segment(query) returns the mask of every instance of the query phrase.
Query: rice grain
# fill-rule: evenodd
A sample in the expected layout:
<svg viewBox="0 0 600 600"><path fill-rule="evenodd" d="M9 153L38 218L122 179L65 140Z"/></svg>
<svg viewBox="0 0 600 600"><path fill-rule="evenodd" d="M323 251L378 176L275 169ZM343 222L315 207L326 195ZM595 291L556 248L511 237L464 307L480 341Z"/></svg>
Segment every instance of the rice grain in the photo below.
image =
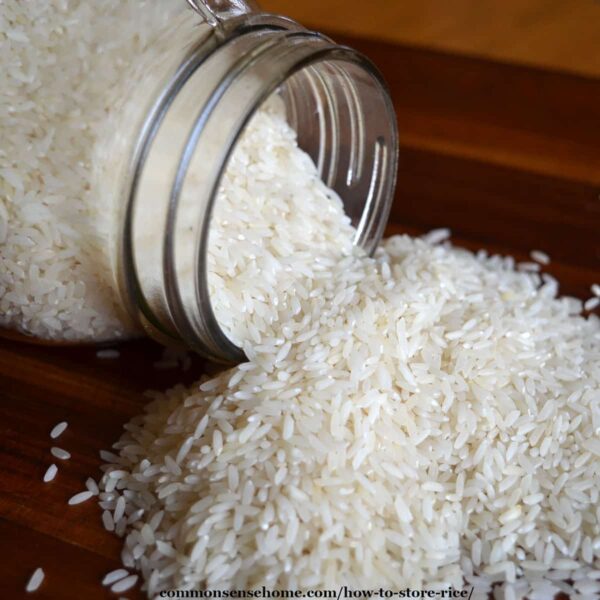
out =
<svg viewBox="0 0 600 600"><path fill-rule="evenodd" d="M37 568L33 573L29 579L26 585L25 591L29 594L38 590L42 584L45 577L45 574L42 568Z"/></svg>

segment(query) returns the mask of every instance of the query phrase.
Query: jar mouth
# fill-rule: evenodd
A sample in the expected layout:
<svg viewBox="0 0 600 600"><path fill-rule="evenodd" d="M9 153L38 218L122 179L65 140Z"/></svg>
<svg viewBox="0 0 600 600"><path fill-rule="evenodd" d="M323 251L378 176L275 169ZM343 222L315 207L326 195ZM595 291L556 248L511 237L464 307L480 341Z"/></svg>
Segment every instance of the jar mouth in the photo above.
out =
<svg viewBox="0 0 600 600"><path fill-rule="evenodd" d="M398 155L398 135L394 110L383 78L369 60L350 48L338 46L323 36L300 29L292 30L285 26L260 25L255 18L210 55L178 91L154 138L132 195L134 208L129 239L139 307L143 322L172 339L177 339L209 358L223 362L240 362L246 359L244 352L228 337L217 320L209 292L207 258L212 213L225 171L245 128L264 102L274 93L279 93L285 102L288 122L297 132L299 146L312 157L325 184L338 192L357 231L354 243L372 254L382 236L394 193ZM147 285L145 271L153 270L136 250L136 217L150 202L159 203L163 197L165 234L160 251L161 265L154 265L154 285ZM166 176L151 172L161 164L168 165ZM181 145L173 143L175 129Z"/></svg>

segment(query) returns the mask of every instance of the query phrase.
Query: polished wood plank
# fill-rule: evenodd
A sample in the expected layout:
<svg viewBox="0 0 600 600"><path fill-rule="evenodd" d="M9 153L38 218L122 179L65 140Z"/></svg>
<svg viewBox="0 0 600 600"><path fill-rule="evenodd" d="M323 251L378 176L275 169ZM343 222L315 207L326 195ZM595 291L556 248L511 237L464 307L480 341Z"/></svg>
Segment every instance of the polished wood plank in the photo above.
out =
<svg viewBox="0 0 600 600"><path fill-rule="evenodd" d="M391 90L399 121L402 147L416 147L446 154L477 159L487 163L506 166L516 170L557 176L586 182L600 187L600 82L589 78L508 65L401 45L337 36L336 41L349 45L367 55L383 74Z"/></svg>
<svg viewBox="0 0 600 600"><path fill-rule="evenodd" d="M600 76L600 3L596 0L455 0L446 2L439 0L260 0L261 7L270 12L287 15L314 29L429 48L556 70L568 71L594 77Z"/></svg>

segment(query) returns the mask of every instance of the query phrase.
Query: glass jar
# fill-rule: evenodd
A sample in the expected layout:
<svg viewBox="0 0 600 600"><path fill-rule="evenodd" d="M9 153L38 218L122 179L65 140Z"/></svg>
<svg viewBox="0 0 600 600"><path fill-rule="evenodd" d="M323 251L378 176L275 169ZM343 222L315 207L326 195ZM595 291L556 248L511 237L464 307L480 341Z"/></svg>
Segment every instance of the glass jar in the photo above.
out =
<svg viewBox="0 0 600 600"><path fill-rule="evenodd" d="M285 105L288 122L297 133L298 145L312 157L324 182L338 193L357 231L355 243L371 254L383 234L393 196L397 168L398 136L393 107L386 87L376 68L362 55L284 17L260 13L254 4L244 0L187 0L193 9L177 14L147 52L130 58L131 66L111 92L103 135L94 152L93 181L101 197L111 198L111 210L97 210L99 237L109 250L111 282L129 332L143 329L149 336L167 343L179 343L217 361L241 361L244 353L224 334L213 312L207 283L206 256L212 209L224 170L246 124L271 93L279 93Z"/></svg>

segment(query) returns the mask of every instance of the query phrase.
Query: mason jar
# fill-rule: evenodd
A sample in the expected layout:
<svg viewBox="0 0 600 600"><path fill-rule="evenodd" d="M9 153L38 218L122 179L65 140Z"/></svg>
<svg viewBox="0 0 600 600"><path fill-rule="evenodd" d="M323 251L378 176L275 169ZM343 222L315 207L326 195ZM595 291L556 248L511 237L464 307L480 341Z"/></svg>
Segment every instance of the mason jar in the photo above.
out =
<svg viewBox="0 0 600 600"><path fill-rule="evenodd" d="M271 94L278 94L283 102L288 123L296 131L298 146L311 156L324 183L338 193L356 231L354 243L371 254L383 235L394 193L397 166L398 136L394 109L382 77L370 61L362 55L284 17L264 13L248 0L188 0L190 8L173 17L149 50L138 56L125 57L131 64L120 82L109 93L111 109L95 152L93 181L101 198L110 198L111 210L98 210L98 220L107 252L114 291L129 331L142 331L163 343L184 345L215 361L242 361L244 352L226 336L214 314L207 282L207 252L211 215L223 173L247 123Z"/></svg>

